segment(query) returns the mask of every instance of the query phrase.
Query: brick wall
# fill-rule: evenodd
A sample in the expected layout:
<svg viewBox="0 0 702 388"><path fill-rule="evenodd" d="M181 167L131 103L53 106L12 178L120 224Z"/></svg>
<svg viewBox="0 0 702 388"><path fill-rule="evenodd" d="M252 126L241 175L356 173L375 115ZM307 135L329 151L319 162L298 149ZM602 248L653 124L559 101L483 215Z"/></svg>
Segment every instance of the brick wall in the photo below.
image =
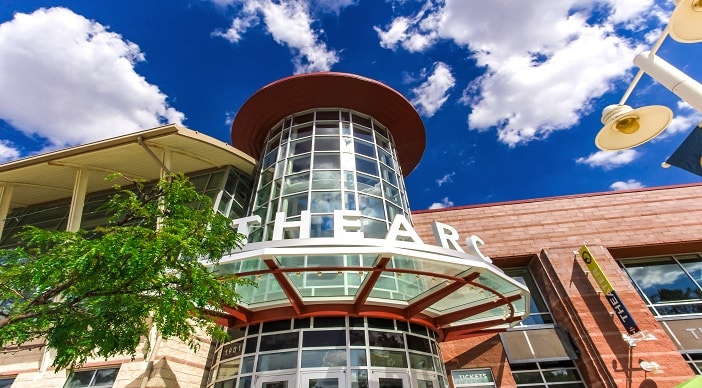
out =
<svg viewBox="0 0 702 388"><path fill-rule="evenodd" d="M463 239L474 233L486 243L480 250L501 267L522 266L531 261L531 268L557 323L570 332L581 354L577 363L589 386L626 387L652 386L672 387L693 376L677 349L651 314L623 271L619 267L615 258L702 251L702 185L682 186L593 194L471 206L441 210L413 212L413 221L418 234L428 242L432 240L431 222L438 221L454 226ZM501 386L513 386L514 382L510 376L498 336L442 344L447 368L491 366ZM622 340L623 327L616 317L610 314L611 308L579 257L572 253L586 242L605 273L641 329L655 335L659 340L641 342L632 348ZM653 375L642 370L639 365L640 360L659 362L665 373Z"/></svg>

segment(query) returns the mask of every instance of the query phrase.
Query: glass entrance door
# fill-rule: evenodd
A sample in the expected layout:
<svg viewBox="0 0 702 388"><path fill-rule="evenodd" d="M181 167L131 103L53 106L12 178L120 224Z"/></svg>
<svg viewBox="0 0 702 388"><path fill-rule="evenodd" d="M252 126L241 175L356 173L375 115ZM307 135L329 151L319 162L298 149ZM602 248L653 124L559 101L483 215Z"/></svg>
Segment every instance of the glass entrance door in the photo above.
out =
<svg viewBox="0 0 702 388"><path fill-rule="evenodd" d="M334 372L315 372L303 373L301 376L301 384L300 388L346 388L345 373L336 371Z"/></svg>
<svg viewBox="0 0 702 388"><path fill-rule="evenodd" d="M271 376L260 376L256 379L255 388L296 388L296 375L273 375Z"/></svg>
<svg viewBox="0 0 702 388"><path fill-rule="evenodd" d="M372 371L370 379L370 388L411 388L409 374L400 372L392 372L376 371Z"/></svg>

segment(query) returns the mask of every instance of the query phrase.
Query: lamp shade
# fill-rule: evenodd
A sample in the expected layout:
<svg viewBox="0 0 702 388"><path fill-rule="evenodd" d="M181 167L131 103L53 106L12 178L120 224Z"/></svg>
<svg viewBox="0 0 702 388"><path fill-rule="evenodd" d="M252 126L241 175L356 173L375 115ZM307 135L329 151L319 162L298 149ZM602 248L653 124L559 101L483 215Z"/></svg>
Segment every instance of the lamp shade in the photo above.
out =
<svg viewBox="0 0 702 388"><path fill-rule="evenodd" d="M691 43L702 42L702 1L698 0L679 0L670 18L669 25L669 34L676 41L684 43Z"/></svg>
<svg viewBox="0 0 702 388"><path fill-rule="evenodd" d="M658 105L641 107L633 110L629 105L610 105L603 110L602 122L604 126L598 133L595 139L595 143L598 148L604 150L621 150L631 148L647 142L663 131L670 123L673 117L672 111L667 107Z"/></svg>

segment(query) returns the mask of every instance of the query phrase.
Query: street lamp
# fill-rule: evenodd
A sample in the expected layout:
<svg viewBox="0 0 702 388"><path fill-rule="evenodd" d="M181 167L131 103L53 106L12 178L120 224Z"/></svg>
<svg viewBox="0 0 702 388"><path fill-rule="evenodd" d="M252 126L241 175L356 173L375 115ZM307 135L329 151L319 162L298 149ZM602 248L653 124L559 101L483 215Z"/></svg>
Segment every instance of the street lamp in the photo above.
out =
<svg viewBox="0 0 702 388"><path fill-rule="evenodd" d="M595 140L596 146L603 150L621 150L634 147L647 142L665 130L672 120L674 114L667 106L655 105L633 109L625 103L641 77L646 73L702 113L702 85L662 59L655 54L669 34L676 41L687 43L702 42L702 0L678 0L669 22L650 51L637 55L633 62L640 68L619 103L604 108L601 121L605 125L598 133Z"/></svg>

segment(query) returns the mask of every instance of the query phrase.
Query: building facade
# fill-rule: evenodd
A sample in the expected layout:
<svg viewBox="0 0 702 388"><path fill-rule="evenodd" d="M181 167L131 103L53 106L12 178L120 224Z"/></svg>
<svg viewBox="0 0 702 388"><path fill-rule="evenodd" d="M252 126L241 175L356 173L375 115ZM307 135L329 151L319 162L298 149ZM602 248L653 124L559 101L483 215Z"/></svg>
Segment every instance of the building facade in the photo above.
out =
<svg viewBox="0 0 702 388"><path fill-rule="evenodd" d="M583 195L412 212L403 179L418 163L424 148L424 126L409 102L394 90L374 80L343 73L315 73L282 79L262 88L242 106L232 126L232 146L184 128L171 125L0 165L0 247L14 246L13 234L24 225L67 230L89 229L106 221L98 209L111 190L104 177L116 171L134 179L154 180L166 172L186 172L199 191L211 197L217 210L233 219L232 225L249 238L245 247L223 258L217 271L254 279L259 287L241 287L242 304L226 307L217 321L231 333L231 341L219 344L202 335L200 351L194 353L179 341L158 341L144 357L89 361L80 371L53 373L50 351L40 342L5 348L0 353L0 387L158 387L273 388L286 387L417 388L491 386L502 387L673 387L697 375L702 367L702 191L702 184ZM597 267L589 266L578 251L586 244ZM634 321L638 332L626 331ZM611 289L602 291L603 278Z"/></svg>

